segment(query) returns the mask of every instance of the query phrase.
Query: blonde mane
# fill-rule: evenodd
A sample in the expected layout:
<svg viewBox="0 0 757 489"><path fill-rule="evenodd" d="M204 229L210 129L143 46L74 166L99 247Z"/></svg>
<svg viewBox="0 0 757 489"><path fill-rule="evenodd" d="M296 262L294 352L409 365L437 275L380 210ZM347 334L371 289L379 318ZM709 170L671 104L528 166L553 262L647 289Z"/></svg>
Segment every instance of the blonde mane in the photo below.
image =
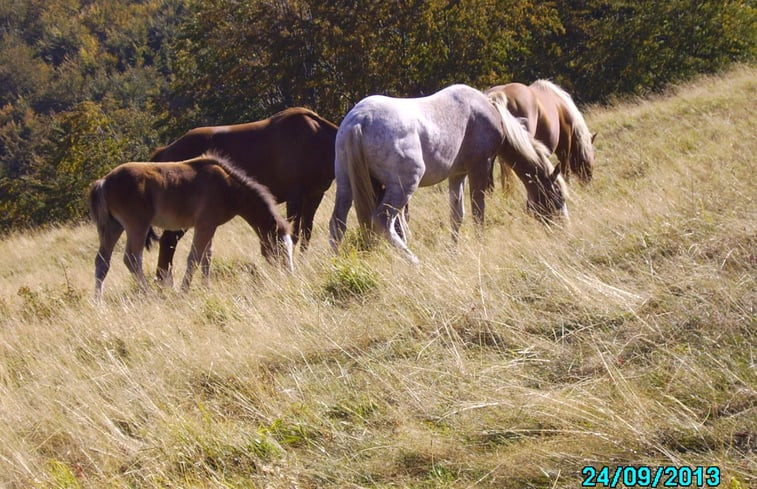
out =
<svg viewBox="0 0 757 489"><path fill-rule="evenodd" d="M534 82L532 85L552 92L559 97L568 111L573 122L573 135L577 140L582 159L585 161L591 161L592 136L583 116L575 104L570 94L554 83L548 80L541 79Z"/></svg>
<svg viewBox="0 0 757 489"><path fill-rule="evenodd" d="M511 114L507 108L508 100L506 95L502 92L495 92L489 95L489 97L501 116L506 137L511 144L533 165L542 169L546 175L552 174L554 168L549 158L550 154L549 150L544 144L532 137L519 121Z"/></svg>

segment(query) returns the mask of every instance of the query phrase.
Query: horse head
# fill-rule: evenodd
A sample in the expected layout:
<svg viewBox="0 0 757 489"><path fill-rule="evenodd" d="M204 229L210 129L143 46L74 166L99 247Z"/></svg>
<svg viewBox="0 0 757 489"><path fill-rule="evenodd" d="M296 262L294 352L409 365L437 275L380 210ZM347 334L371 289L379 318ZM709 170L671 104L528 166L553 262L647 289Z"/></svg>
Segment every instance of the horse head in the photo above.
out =
<svg viewBox="0 0 757 489"><path fill-rule="evenodd" d="M285 226L278 225L276 232L268 234L265 238L261 238L260 243L261 249L261 253L269 263L276 264L285 268L290 272L293 272L293 243L290 226Z"/></svg>
<svg viewBox="0 0 757 489"><path fill-rule="evenodd" d="M576 173L579 179L583 183L588 183L592 180L595 157L594 143L597 133L590 134L574 135L574 142L571 147L569 158L569 168L571 172Z"/></svg>
<svg viewBox="0 0 757 489"><path fill-rule="evenodd" d="M526 183L528 197L527 206L528 211L546 223L552 223L558 220L567 221L569 218L566 201L567 195L567 187L558 166L551 173L545 172L530 176Z"/></svg>

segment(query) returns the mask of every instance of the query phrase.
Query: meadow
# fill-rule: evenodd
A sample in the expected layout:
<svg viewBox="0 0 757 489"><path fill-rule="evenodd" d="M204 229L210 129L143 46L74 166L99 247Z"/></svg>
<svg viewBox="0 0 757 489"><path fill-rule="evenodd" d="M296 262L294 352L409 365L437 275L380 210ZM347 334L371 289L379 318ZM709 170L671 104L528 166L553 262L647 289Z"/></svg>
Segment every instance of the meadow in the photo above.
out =
<svg viewBox="0 0 757 489"><path fill-rule="evenodd" d="M413 197L410 246L422 262L415 268L385 244L366 251L352 233L339 257L331 253L326 227L333 205L333 185L318 212L311 250L297 256L293 276L268 266L260 255L257 238L239 218L216 232L211 283L205 290L197 276L189 293L155 290L141 294L120 259L125 239L120 241L99 307L91 302L97 235L92 223L10 233L0 240L0 488L81 488L120 487L183 488L459 487L494 488L579 488L584 466L719 467L721 488L743 489L757 485L757 320L757 183L757 67L739 65L722 74L700 78L653 97L587 108L585 115L591 131L598 131L595 179L589 186L571 184L571 226L545 227L527 215L520 186L507 196L498 188L487 200L487 227L480 237L466 215L458 248L450 245L446 187L424 189ZM177 274L180 279L190 239L183 239L177 253ZM158 253L146 253L146 272L153 274Z"/></svg>

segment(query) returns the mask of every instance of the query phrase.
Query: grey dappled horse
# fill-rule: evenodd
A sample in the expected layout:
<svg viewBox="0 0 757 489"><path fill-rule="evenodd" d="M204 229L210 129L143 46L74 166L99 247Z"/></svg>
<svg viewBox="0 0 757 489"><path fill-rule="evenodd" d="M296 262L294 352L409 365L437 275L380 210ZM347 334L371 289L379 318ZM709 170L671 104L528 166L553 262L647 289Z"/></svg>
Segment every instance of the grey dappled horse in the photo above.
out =
<svg viewBox="0 0 757 489"><path fill-rule="evenodd" d="M359 102L343 119L336 137L335 175L337 187L335 206L330 223L330 243L337 250L346 229L347 215L354 199L358 220L361 226L382 234L395 246L403 250L412 262L418 261L407 245L403 211L417 187L435 185L448 178L452 237L456 241L464 212L463 195L465 179L469 179L473 216L478 225L484 224L485 194L494 158L498 156L512 162L522 170L519 175L527 190L529 210L546 219L567 215L565 182L549 161L549 150L531 137L518 120L507 111L505 98L495 94L491 98L471 87L459 84L448 87L430 96L419 98L394 98L383 96L370 96Z"/></svg>

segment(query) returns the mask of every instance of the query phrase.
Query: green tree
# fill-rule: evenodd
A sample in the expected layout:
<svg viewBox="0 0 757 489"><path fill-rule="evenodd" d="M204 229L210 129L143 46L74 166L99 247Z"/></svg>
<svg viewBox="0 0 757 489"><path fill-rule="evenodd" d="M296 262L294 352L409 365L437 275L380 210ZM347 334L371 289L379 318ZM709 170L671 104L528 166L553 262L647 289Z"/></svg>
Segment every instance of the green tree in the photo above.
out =
<svg viewBox="0 0 757 489"><path fill-rule="evenodd" d="M62 220L86 216L86 192L92 182L106 173L115 166L127 160L130 144L129 139L123 137L112 118L104 112L99 104L92 102L82 102L69 111L59 114L56 121L57 140L49 154L55 165L46 165L39 175L39 182L47 187L45 194L45 206L51 220Z"/></svg>
<svg viewBox="0 0 757 489"><path fill-rule="evenodd" d="M551 4L504 0L410 0L406 2L354 1L319 2L311 0L232 2L228 0L213 0L192 3L189 15L175 46L177 62L173 84L172 114L183 129L193 125L236 122L264 117L287 106L306 105L337 121L361 98L377 93L399 96L417 96L431 93L451 83L461 82L483 87L509 79L512 60L527 57L532 36L528 32L560 29L557 13Z"/></svg>
<svg viewBox="0 0 757 489"><path fill-rule="evenodd" d="M570 90L581 101L602 101L619 94L639 94L660 89L672 82L688 78L697 73L717 71L730 62L754 60L757 47L757 12L753 2L736 0L673 0L668 2L615 0L572 0L556 4L565 31L540 36L539 42L544 52L551 48L554 56L536 57L536 65Z"/></svg>
<svg viewBox="0 0 757 489"><path fill-rule="evenodd" d="M181 17L184 0L6 0L0 3L0 196L0 228L37 224L80 217L85 208L82 196L90 182L109 168L126 160L145 159L159 140L156 126L170 71L170 54L165 47Z"/></svg>
<svg viewBox="0 0 757 489"><path fill-rule="evenodd" d="M34 216L43 216L39 209L44 208L42 192L38 191L33 176L46 162L40 155L50 132L49 118L37 115L25 99L19 98L13 103L0 108L0 229L37 224L44 221L35 220Z"/></svg>
<svg viewBox="0 0 757 489"><path fill-rule="evenodd" d="M304 105L337 122L358 101L368 95L421 96L458 81L482 88L505 82L550 78L565 86L580 102L603 101L616 94L642 94L698 73L718 70L734 61L753 62L757 53L757 9L752 0L673 0L669 2L617 0L412 0L387 2L379 0L249 0L1 0L0 5L0 228L74 218L85 212L81 198L89 182L123 160L145 159L154 147L195 126L257 120L289 106Z"/></svg>
<svg viewBox="0 0 757 489"><path fill-rule="evenodd" d="M36 94L39 89L49 83L52 75L52 68L42 60L36 56L35 50L13 34L5 34L0 41L0 88L0 106L14 103L19 96L27 98Z"/></svg>

